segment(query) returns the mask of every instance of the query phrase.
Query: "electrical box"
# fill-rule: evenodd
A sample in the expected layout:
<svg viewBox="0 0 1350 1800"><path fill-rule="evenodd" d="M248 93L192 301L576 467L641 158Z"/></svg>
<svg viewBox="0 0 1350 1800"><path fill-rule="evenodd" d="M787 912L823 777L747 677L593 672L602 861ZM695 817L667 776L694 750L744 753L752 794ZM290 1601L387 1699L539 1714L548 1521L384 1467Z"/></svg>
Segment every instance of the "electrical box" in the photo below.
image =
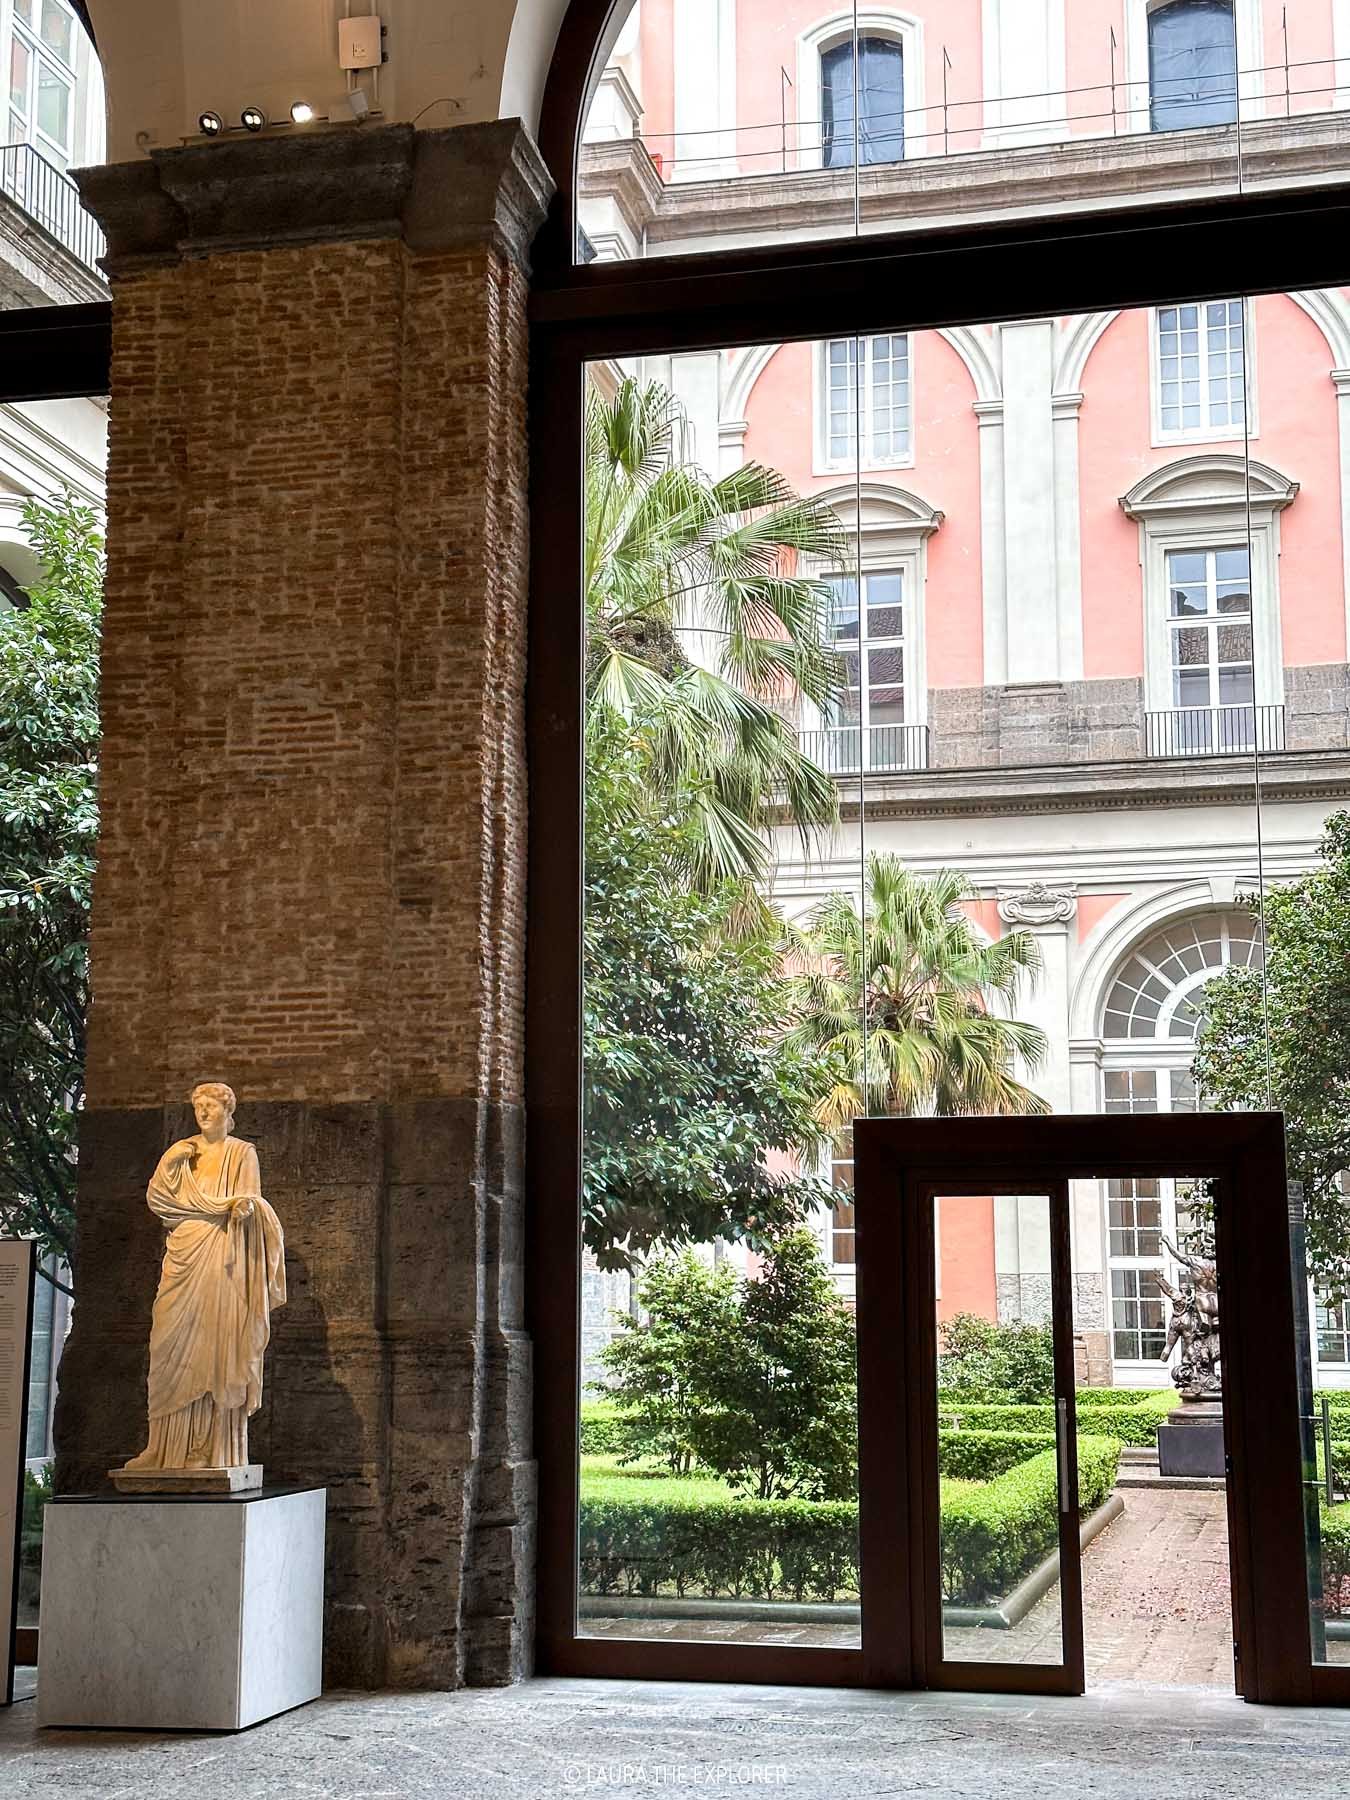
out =
<svg viewBox="0 0 1350 1800"><path fill-rule="evenodd" d="M380 67L383 58L382 39L382 21L378 15L343 18L338 22L340 67L346 70L360 70Z"/></svg>

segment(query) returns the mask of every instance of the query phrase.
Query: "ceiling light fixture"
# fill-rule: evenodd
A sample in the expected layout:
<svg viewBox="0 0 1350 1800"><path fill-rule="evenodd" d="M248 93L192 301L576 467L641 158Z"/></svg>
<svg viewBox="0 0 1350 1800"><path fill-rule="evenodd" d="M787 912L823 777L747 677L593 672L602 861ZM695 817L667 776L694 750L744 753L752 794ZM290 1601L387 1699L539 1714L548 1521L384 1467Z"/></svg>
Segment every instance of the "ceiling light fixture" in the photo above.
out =
<svg viewBox="0 0 1350 1800"><path fill-rule="evenodd" d="M246 106L241 113L241 123L245 130L255 133L261 131L267 124L267 116L262 109L254 106Z"/></svg>
<svg viewBox="0 0 1350 1800"><path fill-rule="evenodd" d="M220 115L211 111L205 111L198 117L198 125L200 133L205 136L212 137L219 135L224 128L223 121Z"/></svg>
<svg viewBox="0 0 1350 1800"><path fill-rule="evenodd" d="M311 122L315 117L313 108L307 101L297 100L290 106L290 116L293 123L300 125Z"/></svg>

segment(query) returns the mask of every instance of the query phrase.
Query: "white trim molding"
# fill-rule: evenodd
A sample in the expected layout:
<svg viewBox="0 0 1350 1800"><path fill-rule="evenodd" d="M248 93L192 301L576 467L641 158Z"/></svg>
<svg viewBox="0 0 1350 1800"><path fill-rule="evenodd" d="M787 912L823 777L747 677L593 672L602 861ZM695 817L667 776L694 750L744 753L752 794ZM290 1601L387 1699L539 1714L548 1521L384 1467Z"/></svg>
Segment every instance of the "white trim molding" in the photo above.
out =
<svg viewBox="0 0 1350 1800"><path fill-rule="evenodd" d="M1148 133L1151 129L1151 117L1148 45L1148 17L1174 0L1126 0L1124 110L1126 131ZM1238 70L1238 111L1243 124L1266 116L1263 69L1262 0L1233 0Z"/></svg>
<svg viewBox="0 0 1350 1800"><path fill-rule="evenodd" d="M737 155L736 0L673 0L673 127L670 179L678 182L722 179L740 173Z"/></svg>
<svg viewBox="0 0 1350 1800"><path fill-rule="evenodd" d="M865 8L837 10L800 35L796 49L796 115L799 123L796 167L803 170L823 167L823 102L821 61L825 52L851 37L856 26L858 37L885 37L901 44L904 90L903 160L941 151L941 132L930 137L925 101L924 25L918 16L890 7Z"/></svg>
<svg viewBox="0 0 1350 1800"><path fill-rule="evenodd" d="M945 515L920 496L889 483L849 482L816 494L813 498L835 509L850 540L858 545L856 564L863 574L876 570L899 569L902 573L905 661L905 724L922 726L927 720L926 609L927 540L941 528ZM812 573L835 572L820 564ZM820 726L813 711L808 728Z"/></svg>
<svg viewBox="0 0 1350 1800"><path fill-rule="evenodd" d="M1190 456L1151 472L1120 498L1122 510L1139 524L1143 595L1145 710L1172 710L1166 558L1170 550L1229 548L1249 544L1255 705L1275 705L1283 702L1283 668L1279 594L1279 514L1295 500L1300 485L1269 466L1234 455L1215 453Z"/></svg>
<svg viewBox="0 0 1350 1800"><path fill-rule="evenodd" d="M983 59L984 128L981 148L992 149L1031 143L1060 141L1067 137L1066 10L1073 0L983 0L981 24Z"/></svg>

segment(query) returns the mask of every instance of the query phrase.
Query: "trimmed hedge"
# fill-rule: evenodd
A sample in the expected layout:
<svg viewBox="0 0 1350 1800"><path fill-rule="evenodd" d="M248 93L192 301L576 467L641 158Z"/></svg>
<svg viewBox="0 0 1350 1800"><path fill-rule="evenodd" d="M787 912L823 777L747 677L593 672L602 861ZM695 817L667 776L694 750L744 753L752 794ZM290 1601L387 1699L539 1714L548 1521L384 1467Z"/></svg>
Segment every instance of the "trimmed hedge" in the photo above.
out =
<svg viewBox="0 0 1350 1800"><path fill-rule="evenodd" d="M630 1444L628 1417L622 1409L612 1402L584 1402L580 1409L580 1451L582 1455L618 1455L627 1452Z"/></svg>
<svg viewBox="0 0 1350 1800"><path fill-rule="evenodd" d="M580 1518L580 1575L583 1594L642 1597L664 1596L829 1602L858 1593L858 1508L853 1502L717 1500L680 1493L681 1483L633 1479L628 1493L611 1480L599 1482L589 1495L583 1478ZM946 1487L941 1500L944 1596L960 1603L979 1604L1007 1592L1056 1545L1058 1528L1056 1455L1051 1448L1040 1450L983 1485ZM1120 1450L1116 1439L1094 1436L1079 1439L1080 1506L1086 1512L1103 1503L1113 1483ZM979 1446L986 1458L1011 1452L1011 1445Z"/></svg>
<svg viewBox="0 0 1350 1800"><path fill-rule="evenodd" d="M988 1482L1044 1450L1056 1448L1055 1431L1014 1432L1010 1431L947 1430L939 1432L939 1470L944 1477Z"/></svg>
<svg viewBox="0 0 1350 1800"><path fill-rule="evenodd" d="M953 1405L944 1398L940 1407L940 1427L978 1432L1054 1432L1056 1423L1054 1402L1019 1405ZM1114 1404L1094 1410L1090 1405L1079 1412L1079 1430L1090 1434L1095 1427L1117 1439L1121 1444L1148 1448L1156 1443L1157 1428L1178 1400L1174 1392L1149 1398L1136 1405Z"/></svg>
<svg viewBox="0 0 1350 1800"><path fill-rule="evenodd" d="M1008 1593L1035 1566L1055 1549L1058 1539L1058 1477L1056 1452L1050 1448L1023 1462L987 1485L954 1495L943 1504L941 1514L941 1570L943 1598L953 1604L984 1605ZM1120 1445L1115 1438L1094 1436L1078 1438L1079 1495L1080 1513L1089 1513L1104 1502L1115 1481Z"/></svg>
<svg viewBox="0 0 1350 1800"><path fill-rule="evenodd" d="M1324 1614L1328 1617L1342 1616L1350 1606L1350 1501L1328 1507L1323 1505L1320 1515L1322 1560L1322 1585Z"/></svg>

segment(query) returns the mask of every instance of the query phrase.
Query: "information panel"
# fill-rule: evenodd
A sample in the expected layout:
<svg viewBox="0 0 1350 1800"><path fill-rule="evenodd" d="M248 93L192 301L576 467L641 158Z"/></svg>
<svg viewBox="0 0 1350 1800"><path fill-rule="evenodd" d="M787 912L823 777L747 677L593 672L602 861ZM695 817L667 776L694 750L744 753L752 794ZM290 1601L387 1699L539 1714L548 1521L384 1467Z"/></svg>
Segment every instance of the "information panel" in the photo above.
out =
<svg viewBox="0 0 1350 1800"><path fill-rule="evenodd" d="M0 1240L0 1624L4 1679L3 1704L13 1701L15 1658L15 1622L17 1606L28 1405L35 1246L28 1240Z"/></svg>

